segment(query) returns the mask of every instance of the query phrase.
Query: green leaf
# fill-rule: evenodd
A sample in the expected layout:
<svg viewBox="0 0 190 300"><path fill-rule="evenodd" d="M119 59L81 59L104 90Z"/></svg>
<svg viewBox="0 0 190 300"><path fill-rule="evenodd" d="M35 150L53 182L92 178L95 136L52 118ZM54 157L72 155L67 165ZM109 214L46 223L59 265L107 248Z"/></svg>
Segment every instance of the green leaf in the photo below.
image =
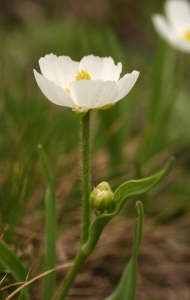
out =
<svg viewBox="0 0 190 300"><path fill-rule="evenodd" d="M138 215L135 232L135 237L134 241L132 257L131 258L126 266L119 283L117 287L113 293L108 297L103 300L135 300L136 295L137 277L138 266L137 262L137 258L138 252L140 248L142 240L143 224L143 220L144 216L143 207L142 203L139 200L136 204L137 214Z"/></svg>
<svg viewBox="0 0 190 300"><path fill-rule="evenodd" d="M114 199L113 199L117 204L119 208L125 204L125 198L129 196L136 196L144 193L150 190L154 187L167 175L171 168L174 162L174 158L172 157L167 163L165 167L159 172L151 176L138 180L131 180L120 185L114 193Z"/></svg>
<svg viewBox="0 0 190 300"><path fill-rule="evenodd" d="M171 158L163 169L159 172L151 176L147 177L143 179L135 180L131 180L120 185L114 193L114 200L116 204L114 210L110 212L106 212L98 216L91 224L89 230L89 237L86 243L82 247L83 252L88 255L92 253L103 230L107 223L116 215L117 215L122 208L130 197L140 195L149 191L153 188L167 175L171 168L175 159Z"/></svg>
<svg viewBox="0 0 190 300"><path fill-rule="evenodd" d="M5 242L1 240L0 243L0 265L2 265L8 271L10 271L12 275L16 282L25 282L28 273L24 267L21 261L16 255L8 246ZM29 297L27 289L25 289L23 293L24 299L29 299Z"/></svg>
<svg viewBox="0 0 190 300"><path fill-rule="evenodd" d="M137 218L137 222L135 232L135 239L133 252L135 252L135 254L138 254L140 248L142 243L143 233L143 226L144 216L143 205L141 201L138 201L136 204Z"/></svg>
<svg viewBox="0 0 190 300"><path fill-rule="evenodd" d="M53 179L50 171L45 153L42 146L38 144L38 149L41 166L43 175L47 185L45 196L45 229L46 227L45 236L45 244L44 271L47 271L55 267L56 259L56 230L57 226L56 213L56 194ZM45 300L50 299L54 292L55 282L55 274L54 272L44 277L43 288L43 299Z"/></svg>

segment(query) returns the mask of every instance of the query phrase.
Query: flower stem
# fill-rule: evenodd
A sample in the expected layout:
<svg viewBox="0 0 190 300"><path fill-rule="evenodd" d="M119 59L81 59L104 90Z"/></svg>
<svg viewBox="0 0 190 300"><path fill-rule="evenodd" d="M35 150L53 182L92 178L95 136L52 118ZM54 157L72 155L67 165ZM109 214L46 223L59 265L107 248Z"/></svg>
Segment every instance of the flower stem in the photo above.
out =
<svg viewBox="0 0 190 300"><path fill-rule="evenodd" d="M82 228L81 241L81 245L82 245L86 242L88 238L88 234L90 223L90 205L89 198L91 190L91 186L90 161L90 110L86 115L81 118L81 141L82 163L82 193L83 201L82 222Z"/></svg>
<svg viewBox="0 0 190 300"><path fill-rule="evenodd" d="M56 299L59 300L64 300L68 293L71 287L74 282L76 277L84 263L88 255L84 254L81 249L82 245L84 245L88 238L89 229L90 223L90 207L89 198L91 190L90 158L90 111L86 115L81 118L81 132L80 136L81 140L81 149L82 173L81 177L82 185L82 230L81 234L80 247L75 257L73 265L69 271L64 281L64 285L58 295Z"/></svg>
<svg viewBox="0 0 190 300"><path fill-rule="evenodd" d="M66 277L63 283L64 284L62 289L60 291L57 297L56 296L56 300L64 300L66 297L70 289L74 282L76 277L84 263L87 257L87 255L86 255L82 252L80 248L79 248L74 260L74 264L73 265L66 276Z"/></svg>

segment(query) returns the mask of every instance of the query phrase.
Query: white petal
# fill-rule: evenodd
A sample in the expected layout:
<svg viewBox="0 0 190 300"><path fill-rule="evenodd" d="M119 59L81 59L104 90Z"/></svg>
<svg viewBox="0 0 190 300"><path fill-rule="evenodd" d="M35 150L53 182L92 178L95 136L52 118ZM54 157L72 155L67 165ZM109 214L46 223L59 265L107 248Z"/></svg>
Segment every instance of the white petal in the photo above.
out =
<svg viewBox="0 0 190 300"><path fill-rule="evenodd" d="M137 80L138 76L139 76L139 72L137 71L132 71L134 72L124 75L117 83L117 84L119 88L119 93L114 101L115 102L119 101L121 99L127 95L134 85Z"/></svg>
<svg viewBox="0 0 190 300"><path fill-rule="evenodd" d="M158 33L165 41L171 43L169 44L174 44L176 39L176 34L178 33L174 31L174 30L168 23L164 17L158 14L154 14L152 17L153 24L155 28Z"/></svg>
<svg viewBox="0 0 190 300"><path fill-rule="evenodd" d="M165 9L166 15L169 21L175 28L181 32L185 31L186 30L190 30L190 5L189 1L185 0L167 0L165 4Z"/></svg>
<svg viewBox="0 0 190 300"><path fill-rule="evenodd" d="M71 85L70 88L72 98L76 105L90 109L92 108L96 108L109 104L113 103L113 102L116 97L118 93L118 90L117 83L113 81L107 81L105 82L101 80L82 80L78 81L74 81Z"/></svg>
<svg viewBox="0 0 190 300"><path fill-rule="evenodd" d="M55 104L62 106L64 106L74 108L75 106L75 105L70 95L63 89L59 86L54 83L54 82L49 80L34 70L34 75L38 85L42 92L49 100Z"/></svg>
<svg viewBox="0 0 190 300"><path fill-rule="evenodd" d="M65 56L61 56L57 57L57 56L53 54L49 54L42 58L40 58L39 63L42 74L45 77L58 85L63 88L69 87L69 83L74 80L76 75L77 75L79 68L79 62L77 62L73 61L70 57Z"/></svg>
<svg viewBox="0 0 190 300"><path fill-rule="evenodd" d="M176 45L175 45L177 49L178 49L184 52L189 53L190 53L190 43L187 39L187 41L180 36L176 41Z"/></svg>
<svg viewBox="0 0 190 300"><path fill-rule="evenodd" d="M107 80L116 81L119 79L121 71L122 71L122 65L123 64L119 63L116 65L111 57L107 57L101 58L97 56L89 55L90 56L86 56L80 61L80 65L78 69L87 71L93 80L95 80L99 79L107 81Z"/></svg>

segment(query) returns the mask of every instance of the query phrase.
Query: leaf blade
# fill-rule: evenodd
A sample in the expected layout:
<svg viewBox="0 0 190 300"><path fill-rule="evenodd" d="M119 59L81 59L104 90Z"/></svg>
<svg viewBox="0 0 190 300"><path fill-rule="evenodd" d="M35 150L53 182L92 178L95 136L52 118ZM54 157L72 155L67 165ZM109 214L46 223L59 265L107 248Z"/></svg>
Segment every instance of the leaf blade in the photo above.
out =
<svg viewBox="0 0 190 300"><path fill-rule="evenodd" d="M137 277L138 273L138 268L137 257L142 241L143 224L144 214L142 202L138 201L136 204L136 208L138 217L137 218L135 232L133 250L132 256L126 266L124 270L118 285L117 286L115 290L111 295L104 299L105 300L135 300L136 296Z"/></svg>
<svg viewBox="0 0 190 300"><path fill-rule="evenodd" d="M41 167L43 175L47 185L45 195L45 221L46 225L45 236L45 245L44 268L44 272L54 268L56 263L56 238L57 232L56 234L57 229L56 208L56 195L54 183L53 179L47 160L43 147L40 145L38 145L38 150ZM48 274L44 279L43 284L43 295L42 299L47 300L53 295L55 286L55 272Z"/></svg>
<svg viewBox="0 0 190 300"><path fill-rule="evenodd" d="M26 270L21 261L16 255L9 247L5 242L1 240L0 243L0 264L5 268L9 270L10 270L11 273L16 282L23 282L26 280L28 272ZM27 300L29 299L29 295L27 289L25 289L23 293L24 298Z"/></svg>

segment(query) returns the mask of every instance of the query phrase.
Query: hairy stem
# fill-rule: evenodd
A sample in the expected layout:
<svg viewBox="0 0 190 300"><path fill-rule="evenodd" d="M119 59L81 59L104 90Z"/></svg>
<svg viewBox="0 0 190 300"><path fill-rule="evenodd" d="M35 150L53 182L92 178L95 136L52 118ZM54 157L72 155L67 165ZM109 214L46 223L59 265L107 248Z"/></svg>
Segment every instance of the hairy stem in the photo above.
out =
<svg viewBox="0 0 190 300"><path fill-rule="evenodd" d="M81 151L82 173L81 177L82 185L82 230L81 234L80 247L75 257L73 265L69 271L64 281L63 286L58 295L56 299L59 300L64 300L66 297L70 289L74 282L76 277L84 263L87 257L87 255L83 253L81 249L82 245L84 245L88 238L89 229L90 223L90 207L89 198L91 190L91 185L90 162L90 111L86 115L81 118L81 132L80 136L81 140Z"/></svg>
<svg viewBox="0 0 190 300"><path fill-rule="evenodd" d="M82 182L82 195L83 199L82 218L82 228L81 241L81 245L82 245L87 241L88 237L88 232L90 224L90 207L89 198L91 190L91 184L90 163L90 110L85 116L81 118L81 145L82 159L81 157L82 163L82 174L81 178Z"/></svg>

